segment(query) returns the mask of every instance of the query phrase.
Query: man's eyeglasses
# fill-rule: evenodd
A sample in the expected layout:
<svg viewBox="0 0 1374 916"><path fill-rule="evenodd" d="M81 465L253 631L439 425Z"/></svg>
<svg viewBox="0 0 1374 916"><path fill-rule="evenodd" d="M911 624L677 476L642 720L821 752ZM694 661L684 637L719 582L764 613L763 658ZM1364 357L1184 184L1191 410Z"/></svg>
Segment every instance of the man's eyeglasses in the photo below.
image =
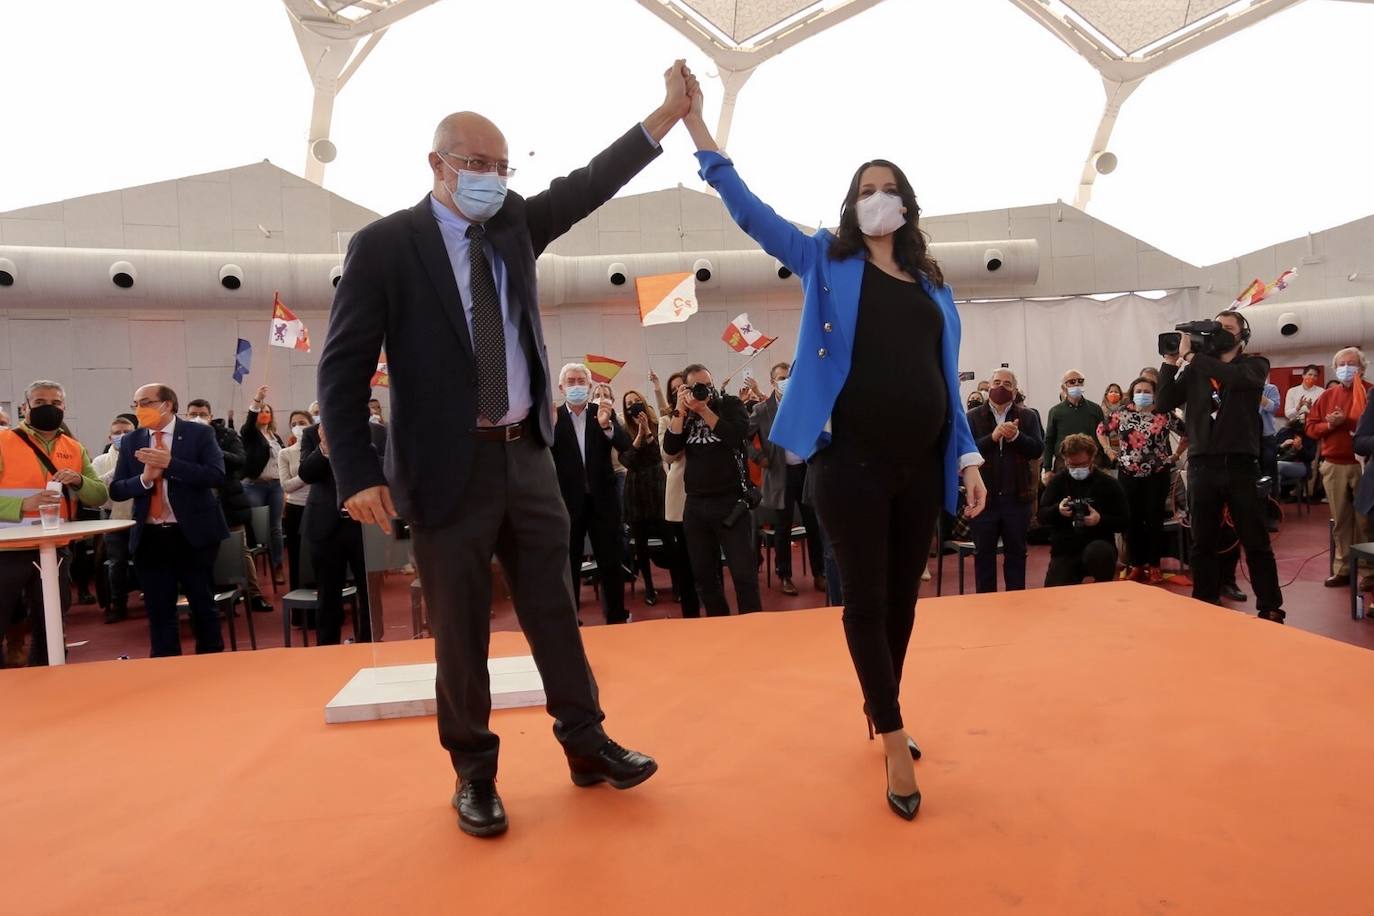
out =
<svg viewBox="0 0 1374 916"><path fill-rule="evenodd" d="M475 172L484 173L494 172L503 177L512 177L518 170L509 166L509 161L494 161L478 157L469 157L444 151L441 156L462 164L463 169Z"/></svg>
<svg viewBox="0 0 1374 916"><path fill-rule="evenodd" d="M131 409L155 407L165 402L163 399L143 399L132 404Z"/></svg>
<svg viewBox="0 0 1374 916"><path fill-rule="evenodd" d="M1084 379L1080 378L1074 378L1066 380L1065 384L1069 386L1076 386L1084 384Z"/></svg>

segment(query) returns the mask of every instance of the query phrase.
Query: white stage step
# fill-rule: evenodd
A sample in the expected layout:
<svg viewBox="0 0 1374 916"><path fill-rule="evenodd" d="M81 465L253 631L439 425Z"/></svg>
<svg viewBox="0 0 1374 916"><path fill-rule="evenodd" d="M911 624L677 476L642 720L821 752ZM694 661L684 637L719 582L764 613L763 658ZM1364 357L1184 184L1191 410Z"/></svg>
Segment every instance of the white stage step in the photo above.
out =
<svg viewBox="0 0 1374 916"><path fill-rule="evenodd" d="M436 715L435 683L436 663L361 668L325 707L325 721L330 724ZM488 659L491 683L492 705L494 709L536 706L544 706L546 700L541 678L531 655Z"/></svg>

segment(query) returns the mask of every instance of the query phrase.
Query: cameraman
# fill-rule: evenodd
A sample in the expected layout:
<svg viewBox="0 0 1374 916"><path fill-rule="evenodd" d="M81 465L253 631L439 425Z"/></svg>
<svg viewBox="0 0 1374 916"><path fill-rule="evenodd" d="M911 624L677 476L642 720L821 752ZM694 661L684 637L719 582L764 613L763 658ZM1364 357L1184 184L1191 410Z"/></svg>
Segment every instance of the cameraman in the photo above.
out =
<svg viewBox="0 0 1374 916"><path fill-rule="evenodd" d="M1126 529L1129 517L1125 493L1117 481L1093 466L1098 450L1096 443L1087 435L1071 434L1062 441L1058 452L1066 467L1051 477L1042 495L1039 513L1040 524L1051 528L1051 560L1046 574L1045 587L1080 584L1088 576L1101 583L1115 579L1117 557L1114 535Z"/></svg>
<svg viewBox="0 0 1374 916"><path fill-rule="evenodd" d="M1205 336L1206 352L1194 351L1190 331L1183 334L1177 355L1164 356L1156 405L1163 411L1183 406L1189 446L1188 493L1192 540L1193 598L1219 605L1222 559L1218 549L1224 509L1228 509L1246 556L1261 618L1282 623L1286 615L1257 485L1260 476L1261 434L1260 403L1269 372L1269 361L1242 353L1250 335L1248 323L1240 313L1227 309L1216 316L1217 329Z"/></svg>
<svg viewBox="0 0 1374 916"><path fill-rule="evenodd" d="M749 419L740 399L714 391L711 373L701 364L692 364L683 371L684 380L677 392L677 408L663 440L663 452L670 457L686 453L684 527L690 561L700 599L709 617L730 615L721 577L720 558L723 553L733 581L740 614L761 609L753 519L744 497L742 457Z"/></svg>

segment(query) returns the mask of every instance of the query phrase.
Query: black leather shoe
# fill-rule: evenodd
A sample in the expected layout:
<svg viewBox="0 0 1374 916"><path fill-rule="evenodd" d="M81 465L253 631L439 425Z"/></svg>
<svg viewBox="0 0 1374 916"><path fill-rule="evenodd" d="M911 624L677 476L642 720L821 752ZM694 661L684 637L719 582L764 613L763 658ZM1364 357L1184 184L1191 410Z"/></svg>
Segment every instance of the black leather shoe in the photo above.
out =
<svg viewBox="0 0 1374 916"><path fill-rule="evenodd" d="M1280 609L1272 611L1260 611L1257 616L1261 619L1269 620L1283 625L1286 618L1286 612Z"/></svg>
<svg viewBox="0 0 1374 916"><path fill-rule="evenodd" d="M650 590L645 592L645 604L648 606L655 606L658 602L658 594L656 590Z"/></svg>
<svg viewBox="0 0 1374 916"><path fill-rule="evenodd" d="M571 778L574 784L581 787L589 787L605 782L617 789L628 789L643 783L656 772L658 765L654 759L646 755L626 749L609 739L590 756L568 756Z"/></svg>
<svg viewBox="0 0 1374 916"><path fill-rule="evenodd" d="M264 613L274 613L275 607L263 597L260 595L253 598L250 603L251 610L255 612Z"/></svg>
<svg viewBox="0 0 1374 916"><path fill-rule="evenodd" d="M898 795L888 788L886 794L888 805L893 812L904 819L910 821L914 819L920 807L922 799L919 789L909 795ZM886 758L884 762L886 772Z"/></svg>
<svg viewBox="0 0 1374 916"><path fill-rule="evenodd" d="M460 829L466 834L476 837L492 837L505 833L508 827L507 815L493 779L460 780L457 791L452 799L452 805L457 810Z"/></svg>
<svg viewBox="0 0 1374 916"><path fill-rule="evenodd" d="M1220 589L1221 596L1229 600L1239 602L1244 602L1248 600L1248 596L1244 593L1234 584L1223 584Z"/></svg>
<svg viewBox="0 0 1374 916"><path fill-rule="evenodd" d="M1324 580L1323 585L1329 588L1344 588L1350 586L1350 576L1347 574L1337 574L1329 577Z"/></svg>

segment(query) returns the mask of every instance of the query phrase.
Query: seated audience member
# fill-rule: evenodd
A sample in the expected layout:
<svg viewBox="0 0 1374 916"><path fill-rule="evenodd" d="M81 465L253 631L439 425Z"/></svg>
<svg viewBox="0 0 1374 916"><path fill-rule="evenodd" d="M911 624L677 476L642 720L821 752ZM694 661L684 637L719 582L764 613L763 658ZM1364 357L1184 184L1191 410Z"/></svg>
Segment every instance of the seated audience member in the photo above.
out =
<svg viewBox="0 0 1374 916"><path fill-rule="evenodd" d="M825 592L824 557L816 515L811 505L804 499L807 465L803 459L770 441L769 437L788 382L790 364L784 362L773 365L770 374L773 391L769 398L757 404L750 415L747 436L749 455L763 471L762 501L760 508L772 517L775 569L781 591L792 597L799 593L793 582L792 534L794 518L799 509L807 534L806 545L813 575L813 586L818 591Z"/></svg>
<svg viewBox="0 0 1374 916"><path fill-rule="evenodd" d="M686 454L684 526L693 573L700 598L709 616L726 616L730 611L724 590L720 559L723 553L734 585L739 613L761 611L755 538L749 509L744 500L744 448L749 418L741 400L715 390L710 371L696 363L683 370L684 380L677 393L677 408L662 444L666 456Z"/></svg>
<svg viewBox="0 0 1374 916"><path fill-rule="evenodd" d="M1167 500L1176 459L1186 446L1186 439L1182 440L1177 453L1171 446L1171 434L1184 436L1184 423L1172 413L1157 411L1154 406L1156 384L1141 376L1131 384L1132 398L1124 409L1111 413L1098 431L1099 440L1110 437L1118 442L1120 449L1107 452L1118 473L1117 477L1126 497L1130 519L1126 534L1129 561L1124 578L1158 584L1163 580L1160 568Z"/></svg>
<svg viewBox="0 0 1374 916"><path fill-rule="evenodd" d="M1125 494L1117 481L1094 467L1098 446L1086 435L1072 434L1061 442L1059 456L1066 467L1051 477L1042 495L1039 516L1041 523L1051 527L1051 558L1045 581L1045 587L1078 584L1090 577L1099 583L1115 578L1117 558L1114 536L1126 529L1129 519Z"/></svg>
<svg viewBox="0 0 1374 916"><path fill-rule="evenodd" d="M312 424L309 412L296 410L292 411L289 418L291 433L286 446L278 453L278 476L283 489L285 501L285 512L283 522L284 544L289 570L289 589L296 590L299 586L299 570L301 563L301 524L311 487L299 477L303 436Z"/></svg>
<svg viewBox="0 0 1374 916"><path fill-rule="evenodd" d="M150 383L134 392L134 405L140 428L123 441L109 497L116 501L133 499L135 525L129 538L147 612L152 657L180 655L182 650L177 609L178 591L188 600L197 655L224 651L219 612L213 600L212 570L221 542L230 536L216 490L225 482L224 458L211 427L177 419L179 404L176 393L168 386Z"/></svg>
<svg viewBox="0 0 1374 916"><path fill-rule="evenodd" d="M319 598L316 616L318 645L335 645L341 642L343 616L342 592L351 577L357 589L357 630L354 635L358 642L371 642L372 632L362 526L339 509L335 480L329 457L327 430L316 425L317 447L300 460L299 477L310 486L307 506L302 518L302 536L310 550Z"/></svg>
<svg viewBox="0 0 1374 916"><path fill-rule="evenodd" d="M384 427L386 423L381 402L379 399L373 398L368 400L369 414L369 422Z"/></svg>
<svg viewBox="0 0 1374 916"><path fill-rule="evenodd" d="M580 588L580 572L585 552L585 541L590 539L597 566L604 617L607 623L626 623L629 619L624 606L620 499L617 490L617 478L612 465L612 449L622 453L631 446L630 438L614 418L613 405L605 401L605 389L600 403L594 402L589 370L582 363L568 363L560 372L559 388L565 403L557 408L554 435L553 455L560 488L570 518L570 566L574 589Z"/></svg>
<svg viewBox="0 0 1374 916"><path fill-rule="evenodd" d="M224 481L217 491L221 508L230 532L244 534L244 568L245 588L251 609L265 614L274 610L273 605L263 596L257 574L257 568L250 550L253 545L253 539L248 529L251 513L251 505L242 483L246 460L244 444L230 423L214 417L210 402L200 397L188 402L186 419L190 422L210 427L214 432L217 443L221 451L224 467Z"/></svg>
<svg viewBox="0 0 1374 916"><path fill-rule="evenodd" d="M1353 445L1353 434L1370 399L1371 386L1364 381L1368 364L1359 348L1350 347L1337 351L1332 361L1336 385L1325 390L1312 405L1306 424L1307 435L1319 441L1322 461L1320 471L1334 526L1335 556L1331 574L1323 583L1328 587L1347 587L1350 583L1349 549L1352 543L1366 543L1372 540L1366 518L1355 509L1355 499L1362 473Z"/></svg>
<svg viewBox="0 0 1374 916"><path fill-rule="evenodd" d="M274 411L266 401L268 387L264 385L258 389L240 433L245 451L244 488L251 507L267 507L269 526L269 554L274 582L279 585L286 583L283 562L284 537L283 532L284 494L278 475L279 471L277 458L283 445L277 431Z"/></svg>
<svg viewBox="0 0 1374 916"><path fill-rule="evenodd" d="M968 415L970 429L984 460L982 474L988 493L984 511L972 520L971 530L975 548L975 575L977 591L981 593L997 592L997 549L1000 538L1003 549L1004 582L1007 591L1025 589L1027 540L1033 508L1033 478L1043 447L1038 421L1030 410L1014 405L1017 378L1009 368L999 368L993 373L988 403L974 408Z"/></svg>
<svg viewBox="0 0 1374 916"><path fill-rule="evenodd" d="M62 431L67 403L61 383L38 379L26 388L24 419L16 428L0 430L0 528L38 524L44 507L56 507L61 519L74 520L77 506L100 507L110 496L106 485L95 472L85 447ZM30 640L27 664L39 667L50 663L37 550L0 550L0 633L14 644L22 644L22 634L15 624L26 612L29 622ZM70 606L70 550L59 549L60 591L63 613Z"/></svg>
<svg viewBox="0 0 1374 916"><path fill-rule="evenodd" d="M1296 422L1280 430L1276 435L1278 449L1277 461L1280 483L1293 482L1310 478L1313 466L1317 460L1318 443L1305 435L1305 424Z"/></svg>
<svg viewBox="0 0 1374 916"><path fill-rule="evenodd" d="M110 532L102 536L100 556L103 563L108 560L108 601L104 614L104 623L113 624L128 618L128 598L129 530ZM92 459L93 470L108 487L114 476L122 441L137 428L137 418L128 414L119 414L111 423L106 450ZM118 502L108 501L104 507L112 520L132 520L133 501L126 500Z"/></svg>

